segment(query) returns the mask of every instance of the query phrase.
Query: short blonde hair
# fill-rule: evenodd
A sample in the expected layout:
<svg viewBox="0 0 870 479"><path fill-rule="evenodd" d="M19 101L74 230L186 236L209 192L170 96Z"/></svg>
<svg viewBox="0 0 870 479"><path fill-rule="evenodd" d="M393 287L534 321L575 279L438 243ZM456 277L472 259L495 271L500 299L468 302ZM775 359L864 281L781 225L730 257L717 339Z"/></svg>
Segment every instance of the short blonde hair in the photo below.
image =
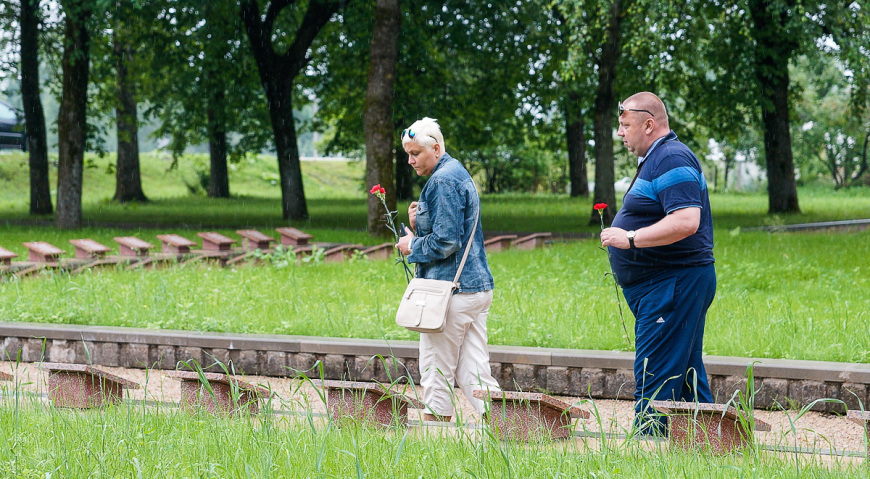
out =
<svg viewBox="0 0 870 479"><path fill-rule="evenodd" d="M441 151L445 151L445 146L442 133L436 119L426 117L415 122L402 132L402 145L411 142L416 142L421 146L428 149L432 148L436 143L441 145Z"/></svg>

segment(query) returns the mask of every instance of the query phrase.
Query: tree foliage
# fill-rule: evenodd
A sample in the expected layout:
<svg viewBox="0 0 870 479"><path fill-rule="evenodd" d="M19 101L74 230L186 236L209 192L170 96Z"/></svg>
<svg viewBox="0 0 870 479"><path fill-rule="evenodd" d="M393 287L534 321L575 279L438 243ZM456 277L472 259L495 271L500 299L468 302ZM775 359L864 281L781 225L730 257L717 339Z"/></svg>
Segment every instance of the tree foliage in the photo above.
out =
<svg viewBox="0 0 870 479"><path fill-rule="evenodd" d="M296 79L310 59L310 49L318 34L345 2L334 0L312 0L308 2L291 0L278 0L269 2L263 12L258 0L241 0L240 14L257 67L268 104L277 157L282 196L282 212L285 219L301 220L309 218L302 180L296 129L293 114L293 104Z"/></svg>
<svg viewBox="0 0 870 479"><path fill-rule="evenodd" d="M173 1L162 1L152 21L155 27L147 47L155 53L149 67L148 116L160 122L155 134L170 139L168 147L176 161L188 147L205 143L209 145L210 163L208 194L213 197L226 197L230 194L227 173L227 161L238 161L248 152L257 152L268 146L272 140L265 98L250 50L244 40L244 27L239 14L239 5L233 2L212 2L203 0L186 2L182 6Z"/></svg>
<svg viewBox="0 0 870 479"><path fill-rule="evenodd" d="M485 179L482 187L489 191L511 190L520 186L501 180L504 170L517 167L516 158L520 150L528 148L527 140L540 126L552 121L552 99L539 84L555 81L543 72L550 60L546 41L553 37L546 22L551 19L551 12L543 2L441 2L403 3L393 115L395 147L399 162L405 161L397 132L416 120L426 116L438 119L445 134L446 149L475 171L482 171ZM347 152L359 151L361 143L365 73L358 65L367 64L369 52L366 39L371 37L370 25L361 20L371 15L370 7L361 3L345 10L341 28L331 29L323 47L316 51L316 68L310 68L307 82L319 104L317 129L331 130L329 149Z"/></svg>
<svg viewBox="0 0 870 479"><path fill-rule="evenodd" d="M616 102L642 89L658 93L669 108L672 127L696 152L705 153L714 139L728 171L736 158L757 151L767 172L771 213L799 210L796 184L822 175L840 188L863 183L868 169L870 66L870 0L832 3L815 0L690 0L675 2L640 0L491 1L399 2L400 26L386 27L398 36L395 61L381 56L373 39L376 2L328 0L239 0L230 2L155 0L112 2L105 0L20 0L38 8L39 35L34 42L33 17L25 22L19 2L0 3L5 79L19 75L32 136L39 134L38 108L32 100L47 88L61 101L57 224L68 228L80 224L82 152L103 149L104 125L113 117L119 126L119 144L135 148L137 110L143 108L176 158L191 145L209 143L211 158L209 195L229 196L227 164L250 150L276 149L284 218L300 220L308 215L299 162L298 128L324 131L329 151L377 154L379 173L395 168L396 196L408 199L413 183L397 132L424 115L440 119L448 150L465 163L488 192L565 190L570 179L572 195L586 195L586 148L592 144L595 160L595 201L616 206L614 179L633 169L632 157L615 147ZM31 150L33 191L44 198L47 170L38 147ZM375 141L366 142L366 113L380 117ZM38 51L46 83L33 83L37 55L15 56L21 51ZM298 111L307 106L315 114L312 122L300 125ZM370 68L373 64L396 66L394 75ZM127 167L119 150L118 186ZM380 92L380 102L366 101L367 92Z"/></svg>

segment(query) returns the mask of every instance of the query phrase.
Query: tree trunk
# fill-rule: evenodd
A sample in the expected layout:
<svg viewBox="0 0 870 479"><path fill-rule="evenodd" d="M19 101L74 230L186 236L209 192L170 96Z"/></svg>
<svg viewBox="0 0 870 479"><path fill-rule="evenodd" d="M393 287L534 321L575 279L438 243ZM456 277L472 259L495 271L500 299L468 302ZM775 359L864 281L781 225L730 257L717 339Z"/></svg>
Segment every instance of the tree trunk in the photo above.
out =
<svg viewBox="0 0 870 479"><path fill-rule="evenodd" d="M868 169L868 144L870 144L870 132L867 132L863 144L862 155L861 157L862 159L858 170L853 177L853 181L859 180L864 174Z"/></svg>
<svg viewBox="0 0 870 479"><path fill-rule="evenodd" d="M788 72L788 63L798 45L787 30L786 24L794 10L794 0L787 0L785 5L774 4L773 0L752 0L750 4L750 10L755 26L754 33L755 41L755 71L760 87L761 108L763 132L768 180L769 214L800 212L798 201L790 136L788 91L790 80Z"/></svg>
<svg viewBox="0 0 870 479"><path fill-rule="evenodd" d="M578 94L571 91L568 95L568 103L565 109L567 150L568 150L568 165L571 197L588 197L589 193L586 163L586 144L584 134L584 124L582 114L579 108Z"/></svg>
<svg viewBox="0 0 870 479"><path fill-rule="evenodd" d="M304 220L308 218L307 204L304 193L297 139L292 107L292 94L288 87L286 93L278 92L268 93L270 115L273 128L279 173L279 177L282 193L282 214L284 219L295 220Z"/></svg>
<svg viewBox="0 0 870 479"><path fill-rule="evenodd" d="M223 114L224 96L223 91L215 91L207 109L209 140L210 168L208 192L208 196L214 198L230 198L227 158L228 152L225 120L226 116Z"/></svg>
<svg viewBox="0 0 870 479"><path fill-rule="evenodd" d="M764 139L768 179L769 213L800 213L798 201L789 127L788 80L787 64L780 73L785 84L780 88L772 89L764 88L764 104L771 103L771 107L762 106L762 121L764 128Z"/></svg>
<svg viewBox="0 0 870 479"><path fill-rule="evenodd" d="M735 157L730 157L726 154L723 159L724 167L724 185L722 191L727 190L729 185L728 182L730 173L732 168L736 161Z"/></svg>
<svg viewBox="0 0 870 479"><path fill-rule="evenodd" d="M270 2L266 12L262 15L258 0L242 0L240 8L240 13L267 99L274 136L282 193L282 214L285 219L298 220L308 219L308 215L303 186L295 126L292 107L292 95L295 78L308 61L307 53L317 34L344 2L336 0L311 0L295 31L286 32L294 41L281 53L275 52L273 40L275 23L284 8L293 5L292 1Z"/></svg>
<svg viewBox="0 0 870 479"><path fill-rule="evenodd" d="M621 49L621 38L622 0L614 0L612 4L606 38L602 50L599 63L598 87L594 104L594 148L596 167L593 203L605 203L609 206L602 212L605 224L611 224L616 211L616 200L614 184L615 175L614 170L613 136L614 114L616 107L615 91L616 71ZM593 208L590 215L589 225L600 224L601 220L598 212Z"/></svg>
<svg viewBox="0 0 870 479"><path fill-rule="evenodd" d="M83 160L86 138L87 91L89 70L89 35L86 24L91 12L78 1L70 0L64 3L65 18L64 41L64 49L62 61L62 94L58 117L59 160L58 175L56 225L60 229L78 229L82 222L82 192Z"/></svg>
<svg viewBox="0 0 870 479"><path fill-rule="evenodd" d="M21 37L21 92L24 110L29 157L30 179L30 215L51 214L53 210L50 187L47 142L44 112L40 97L39 68L39 0L22 0L20 11Z"/></svg>
<svg viewBox="0 0 870 479"><path fill-rule="evenodd" d="M148 201L142 189L138 140L137 102L135 98L135 83L131 80L127 66L133 61L133 46L123 38L123 26L117 25L114 34L114 53L116 57L116 69L118 92L116 112L117 148L116 189L113 200L122 203L134 201L141 202Z"/></svg>
<svg viewBox="0 0 870 479"><path fill-rule="evenodd" d="M396 192L397 200L414 200L414 178L415 172L408 162L408 155L405 151L400 142L396 149L395 159L396 163ZM398 129L394 127L394 132Z"/></svg>
<svg viewBox="0 0 870 479"><path fill-rule="evenodd" d="M364 129L366 148L366 187L378 184L386 187L386 204L390 211L396 210L396 191L389 186L394 185L393 168L393 143L392 104L396 74L398 50L398 38L400 27L400 13L399 0L376 0L373 33L370 45L370 62L367 81L367 95L364 116ZM368 231L373 236L385 236L390 233L384 220L383 204L375 195L368 195Z"/></svg>

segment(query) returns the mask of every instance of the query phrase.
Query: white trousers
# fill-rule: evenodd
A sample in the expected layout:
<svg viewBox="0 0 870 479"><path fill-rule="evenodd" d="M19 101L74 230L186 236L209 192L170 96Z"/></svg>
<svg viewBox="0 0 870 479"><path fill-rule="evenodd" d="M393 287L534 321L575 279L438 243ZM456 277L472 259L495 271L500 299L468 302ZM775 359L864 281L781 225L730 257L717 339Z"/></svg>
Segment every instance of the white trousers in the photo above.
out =
<svg viewBox="0 0 870 479"><path fill-rule="evenodd" d="M421 373L421 384L424 388L423 399L429 408L425 412L433 413L443 416L453 416L455 399L453 393L454 386L458 385L466 397L479 414L484 413L484 402L473 397L473 391L479 389L500 390L499 384L491 375L490 358L487 343L486 321L494 293L490 290L477 293L457 294L453 296L445 323L444 331L440 333L421 333L420 342L419 369Z"/></svg>

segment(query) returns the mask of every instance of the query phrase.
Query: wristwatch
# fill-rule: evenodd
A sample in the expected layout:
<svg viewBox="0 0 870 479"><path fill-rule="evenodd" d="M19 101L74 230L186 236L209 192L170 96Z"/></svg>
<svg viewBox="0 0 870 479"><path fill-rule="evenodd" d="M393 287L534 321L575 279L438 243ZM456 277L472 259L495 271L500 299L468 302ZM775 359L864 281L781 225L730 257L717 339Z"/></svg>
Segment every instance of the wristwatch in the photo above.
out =
<svg viewBox="0 0 870 479"><path fill-rule="evenodd" d="M626 232L626 236L629 242L630 248L631 249L636 249L635 242L634 242L636 234L636 231L632 230Z"/></svg>

